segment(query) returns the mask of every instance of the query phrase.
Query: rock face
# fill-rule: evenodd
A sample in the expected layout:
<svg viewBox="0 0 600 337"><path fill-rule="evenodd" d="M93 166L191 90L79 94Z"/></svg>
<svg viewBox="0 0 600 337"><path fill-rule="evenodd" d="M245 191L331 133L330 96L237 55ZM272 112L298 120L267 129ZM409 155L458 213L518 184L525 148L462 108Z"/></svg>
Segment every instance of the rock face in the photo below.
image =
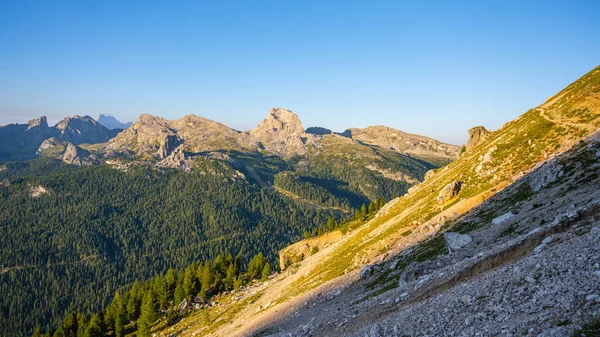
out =
<svg viewBox="0 0 600 337"><path fill-rule="evenodd" d="M450 183L443 188L440 192L437 198L438 203L442 204L447 201L453 198L459 194L462 188L463 182L459 181L455 181L451 183Z"/></svg>
<svg viewBox="0 0 600 337"><path fill-rule="evenodd" d="M91 156L89 152L81 148L70 143L68 143L65 152L63 156L63 160L65 163L72 164L80 166L88 166L96 163L95 157Z"/></svg>
<svg viewBox="0 0 600 337"><path fill-rule="evenodd" d="M173 150L178 146L180 142L179 138L175 135L169 134L165 134L160 143L160 146L158 151L157 154L159 158L163 159L170 155Z"/></svg>
<svg viewBox="0 0 600 337"><path fill-rule="evenodd" d="M160 159L166 158L173 149L183 143L185 151L195 153L219 150L251 150L251 145L242 142L241 133L222 124L194 115L189 115L177 120L169 120L143 113L130 127L120 133L115 138L111 139L105 150L106 152L110 151L121 152L124 148L138 155L156 156Z"/></svg>
<svg viewBox="0 0 600 337"><path fill-rule="evenodd" d="M279 108L272 108L269 113L268 117L261 122L257 127L248 133L250 139L256 143L259 147L263 148L272 153L286 157L296 154L301 155L305 154L312 143L313 138L306 134L301 122L297 115L288 110Z"/></svg>
<svg viewBox="0 0 600 337"><path fill-rule="evenodd" d="M38 155L49 149L60 145L60 141L54 137L52 137L43 141L42 143L37 150L36 153Z"/></svg>
<svg viewBox="0 0 600 337"><path fill-rule="evenodd" d="M118 120L113 116L109 115L101 114L97 117L98 124L99 123L105 127L110 130L121 129L125 129L132 125L133 123L131 122L123 123Z"/></svg>
<svg viewBox="0 0 600 337"><path fill-rule="evenodd" d="M447 232L445 233L444 234L444 238L446 242L447 246L451 252L459 250L469 244L472 240L470 236L466 234L462 234L454 232Z"/></svg>
<svg viewBox="0 0 600 337"><path fill-rule="evenodd" d="M46 128L48 128L47 120L46 116L44 116L37 118L33 119L28 122L28 126L27 130L37 127Z"/></svg>
<svg viewBox="0 0 600 337"><path fill-rule="evenodd" d="M564 173L561 165L554 162L547 162L538 170L532 174L527 177L527 182L531 188L533 192L537 192L551 183L556 181L558 178L562 177Z"/></svg>
<svg viewBox="0 0 600 337"><path fill-rule="evenodd" d="M467 151L468 151L474 148L486 140L490 133L488 130L487 130L482 126L477 126L473 128L472 128L468 131L469 133L469 138L467 143L466 146Z"/></svg>
<svg viewBox="0 0 600 337"><path fill-rule="evenodd" d="M449 160L453 160L459 157L460 151L460 147L454 145L446 144L430 138L422 136L407 133L385 126L371 126L362 129L358 128L352 128L345 131L340 135L368 144L379 146L383 148L398 152L417 156L434 157Z"/></svg>
<svg viewBox="0 0 600 337"><path fill-rule="evenodd" d="M82 116L75 115L75 116L66 118L56 124L55 128L58 132L57 138L76 144L88 143L92 144L97 143L103 143L116 136L117 131L109 130L100 124L90 116Z"/></svg>

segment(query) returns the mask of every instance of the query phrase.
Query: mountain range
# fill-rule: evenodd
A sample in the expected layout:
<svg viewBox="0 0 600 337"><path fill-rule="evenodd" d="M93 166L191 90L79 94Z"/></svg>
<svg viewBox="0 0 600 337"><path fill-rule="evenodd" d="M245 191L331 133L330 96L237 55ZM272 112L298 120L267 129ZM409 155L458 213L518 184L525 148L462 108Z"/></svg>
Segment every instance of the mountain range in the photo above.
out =
<svg viewBox="0 0 600 337"><path fill-rule="evenodd" d="M16 138L39 144L36 159L0 165L0 236L4 238L0 257L4 264L0 276L0 334L10 336L31 333L36 325L54 336L74 330L74 323L107 335L152 334L157 336L338 335L342 336L465 335L591 335L600 317L599 259L600 137L600 67L596 68L541 104L492 132L480 126L471 129L464 149L378 125L336 133L321 127L304 128L296 113L275 107L256 128L242 132L193 114L174 121L145 114L125 130L104 141L74 142L74 137L62 134L43 139L26 132L46 124L43 118L11 131Z"/></svg>
<svg viewBox="0 0 600 337"><path fill-rule="evenodd" d="M382 203L402 194L424 178L426 172L449 162L459 153L459 147L396 131L384 140L369 139L357 140L351 135L315 135L306 132L298 116L289 110L273 108L255 129L241 132L201 117L190 115L175 121L145 114L125 130L110 130L88 116L67 118L51 128L43 117L24 125L11 125L0 128L4 152L0 166L0 236L4 237L0 258L4 266L0 279L1 336L15 336L30 333L35 326L50 328L58 323L67 311L96 311L103 307L116 291L135 282L165 272L170 268L182 268L199 259L213 259L233 253L248 258L260 252L275 266L280 249L307 236L317 235L328 227L328 218L340 223L355 216L356 212L380 199Z"/></svg>
<svg viewBox="0 0 600 337"><path fill-rule="evenodd" d="M76 115L72 117L67 117L60 121L55 126L49 126L46 117L42 117L30 120L27 124L11 124L0 127L0 163L10 161L34 159L39 148L45 140L52 138L77 145L85 143L103 143L116 136L120 130L110 130L105 127L89 116L80 116Z"/></svg>

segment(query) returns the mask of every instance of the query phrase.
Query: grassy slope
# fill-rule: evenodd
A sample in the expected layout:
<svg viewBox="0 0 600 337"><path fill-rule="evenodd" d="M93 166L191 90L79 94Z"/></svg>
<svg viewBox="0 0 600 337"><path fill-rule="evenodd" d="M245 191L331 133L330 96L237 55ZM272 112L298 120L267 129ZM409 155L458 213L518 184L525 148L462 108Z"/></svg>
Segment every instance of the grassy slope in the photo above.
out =
<svg viewBox="0 0 600 337"><path fill-rule="evenodd" d="M467 211L512 182L514 178L529 171L550 156L564 151L592 132L600 123L600 66L575 82L537 108L529 111L492 134L487 142L464 154L461 158L438 171L434 177L424 182L412 193L403 197L393 205L388 213L373 220L344 238L317 258L306 260L298 273L279 278L279 286L276 281L263 296L276 303L289 301L345 274L357 269L377 256L393 248L396 241L410 229L438 216L446 209L452 207L459 212ZM245 326L246 330L240 330L243 314L246 321L255 316L254 327L259 327L262 318L249 308L238 316L233 315L223 322L217 322L221 327L216 334L227 335L234 331L238 333L248 332L252 327ZM435 199L441 189L447 184L457 180L465 181L465 185L458 198L440 206ZM421 254L416 254L421 259L431 258L439 253L443 243L441 236L437 235L417 247ZM483 166L482 174L476 174L476 169L484 155L494 148L492 155L493 160ZM197 328L198 324L194 316L188 320Z"/></svg>

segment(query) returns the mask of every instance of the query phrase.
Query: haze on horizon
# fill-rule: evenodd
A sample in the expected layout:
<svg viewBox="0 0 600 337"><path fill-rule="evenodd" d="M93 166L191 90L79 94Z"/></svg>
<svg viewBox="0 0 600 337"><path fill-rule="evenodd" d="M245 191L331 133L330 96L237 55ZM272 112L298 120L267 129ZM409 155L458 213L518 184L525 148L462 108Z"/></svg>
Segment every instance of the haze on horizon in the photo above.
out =
<svg viewBox="0 0 600 337"><path fill-rule="evenodd" d="M494 129L540 103L597 65L600 52L600 24L596 18L600 5L592 1L474 3L470 1L452 2L405 3L396 1L260 2L230 2L216 3L179 2L175 4L106 2L98 3L63 2L57 3L3 2L0 7L0 126L44 115L53 123L66 116L109 114L123 122L136 120L139 114L148 113L174 120L193 113L241 130L253 129L272 107L282 107L297 112L305 127L320 126L340 131L350 127L385 125L407 132L429 136L452 144L463 144L469 127L480 125Z"/></svg>

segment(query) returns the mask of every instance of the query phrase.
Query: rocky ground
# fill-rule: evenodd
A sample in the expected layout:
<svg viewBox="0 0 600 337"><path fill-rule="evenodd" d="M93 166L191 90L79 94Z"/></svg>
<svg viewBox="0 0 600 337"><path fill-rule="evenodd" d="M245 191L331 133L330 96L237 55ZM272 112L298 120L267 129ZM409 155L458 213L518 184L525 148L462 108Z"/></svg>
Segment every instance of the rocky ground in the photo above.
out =
<svg viewBox="0 0 600 337"><path fill-rule="evenodd" d="M462 231L469 240L458 240L461 244L431 260L407 262L413 252L407 251L363 270L360 280L343 289L333 290L308 301L288 318L257 333L263 336L569 336L593 319L600 316L600 192L598 174L600 153L595 149L596 144L549 162L542 168L503 191L463 217L449 229L473 226L470 230ZM524 201L520 200L523 188L532 188Z"/></svg>

